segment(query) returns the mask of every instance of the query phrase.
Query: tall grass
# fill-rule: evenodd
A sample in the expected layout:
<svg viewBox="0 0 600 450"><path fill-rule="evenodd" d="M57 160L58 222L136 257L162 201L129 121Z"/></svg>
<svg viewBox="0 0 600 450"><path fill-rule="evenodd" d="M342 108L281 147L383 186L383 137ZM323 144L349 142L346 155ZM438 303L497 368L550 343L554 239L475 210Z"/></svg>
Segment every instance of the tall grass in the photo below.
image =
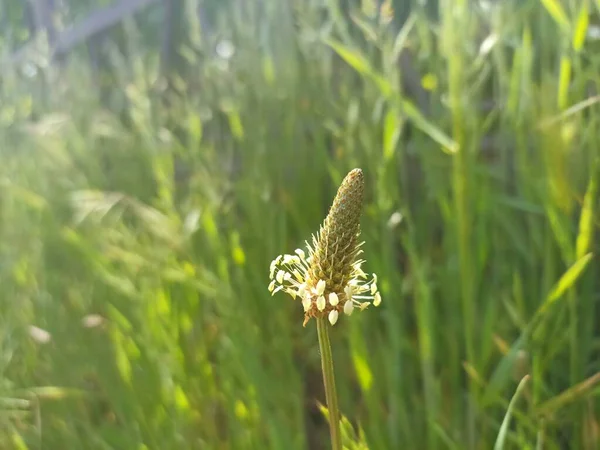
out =
<svg viewBox="0 0 600 450"><path fill-rule="evenodd" d="M487 449L502 441L505 448L598 448L598 302L600 293L597 233L600 166L598 1L440 2L437 14L415 2L406 21L399 23L370 1L349 13L330 1L223 3L213 9L213 35L195 35L183 52L190 69L180 81L185 96L165 105L156 48L145 45L134 21L123 28L133 59L113 54L116 107L99 98L95 77L85 55L75 54L66 65L42 68L30 79L3 67L0 95L0 300L0 438L3 448L89 449L316 449L328 447L328 427L318 404L324 403L316 334L302 329L300 304L268 295L269 261L287 249L296 248L319 224L342 177L353 167L363 167L368 188L362 230L370 270L377 273L384 301L378 314L363 314L338 324L331 334L344 435L353 436L356 449ZM214 48L226 40L234 46L232 55ZM48 331L51 340L45 342L30 326ZM510 402L525 374L531 377Z"/></svg>

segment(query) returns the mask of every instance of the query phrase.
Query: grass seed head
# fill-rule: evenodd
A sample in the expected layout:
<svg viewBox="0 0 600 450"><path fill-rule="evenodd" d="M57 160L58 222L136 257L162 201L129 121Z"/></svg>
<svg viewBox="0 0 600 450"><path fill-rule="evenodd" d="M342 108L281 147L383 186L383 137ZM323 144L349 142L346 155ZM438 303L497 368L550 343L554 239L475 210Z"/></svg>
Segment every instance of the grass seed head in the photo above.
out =
<svg viewBox="0 0 600 450"><path fill-rule="evenodd" d="M362 170L357 168L348 173L339 187L329 212L316 236L313 235L312 245L307 243L307 252L297 248L294 255L280 255L271 263L269 291L273 294L279 291L285 291L294 299L300 297L305 314L304 325L313 317L327 317L332 325L336 323L341 312L349 316L357 305L361 311L366 309L372 301L375 306L379 306L382 298L377 288L377 276L373 274L372 279L367 281L368 277L361 267L365 261L359 258L362 244L358 241L364 191L364 178Z"/></svg>

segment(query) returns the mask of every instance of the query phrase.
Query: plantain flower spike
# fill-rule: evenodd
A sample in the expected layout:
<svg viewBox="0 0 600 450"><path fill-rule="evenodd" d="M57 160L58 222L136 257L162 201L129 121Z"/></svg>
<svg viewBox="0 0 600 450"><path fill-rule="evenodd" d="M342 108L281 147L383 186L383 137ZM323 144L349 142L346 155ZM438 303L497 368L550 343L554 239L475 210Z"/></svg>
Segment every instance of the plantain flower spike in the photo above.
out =
<svg viewBox="0 0 600 450"><path fill-rule="evenodd" d="M327 317L333 326L342 312L349 317L355 309L364 310L371 304L378 307L381 302L381 296L377 287L377 277L374 273L370 280L361 267L365 261L360 259L362 242L358 241L364 189L364 179L362 170L357 168L348 173L339 188L329 212L317 235L312 237L312 245L306 242L307 252L301 249L296 249L294 255L287 254L278 256L270 265L270 283L268 288L272 295L280 291L287 292L293 299L300 298L304 311L304 327L311 318Z"/></svg>

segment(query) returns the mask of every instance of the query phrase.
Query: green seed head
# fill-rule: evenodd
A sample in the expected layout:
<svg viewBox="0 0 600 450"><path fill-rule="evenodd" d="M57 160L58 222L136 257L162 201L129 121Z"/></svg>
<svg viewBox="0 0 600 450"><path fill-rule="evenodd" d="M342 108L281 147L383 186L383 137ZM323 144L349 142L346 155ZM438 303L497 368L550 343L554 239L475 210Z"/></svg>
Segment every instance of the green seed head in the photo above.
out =
<svg viewBox="0 0 600 450"><path fill-rule="evenodd" d="M344 288L352 275L352 266L360 249L357 243L360 230L360 219L362 207L364 188L364 181L362 169L353 169L345 178L339 188L330 210L320 230L318 238L314 240L314 253L309 272L309 278L315 286L318 280L326 280L326 292L343 293Z"/></svg>

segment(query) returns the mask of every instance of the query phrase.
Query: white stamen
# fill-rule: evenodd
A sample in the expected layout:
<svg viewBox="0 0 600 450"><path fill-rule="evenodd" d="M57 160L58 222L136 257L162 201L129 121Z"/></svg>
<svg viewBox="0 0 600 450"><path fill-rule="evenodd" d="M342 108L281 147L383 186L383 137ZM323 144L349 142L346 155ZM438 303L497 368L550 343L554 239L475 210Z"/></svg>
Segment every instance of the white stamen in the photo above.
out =
<svg viewBox="0 0 600 450"><path fill-rule="evenodd" d="M276 279L279 284L283 283L284 275L285 277L285 272L281 270L277 272Z"/></svg>
<svg viewBox="0 0 600 450"><path fill-rule="evenodd" d="M297 292L300 297L304 297L306 292L306 285L307 284L303 283L298 288Z"/></svg>
<svg viewBox="0 0 600 450"><path fill-rule="evenodd" d="M349 316L352 314L354 306L352 301L350 300L348 300L344 305L343 309L345 314Z"/></svg>
<svg viewBox="0 0 600 450"><path fill-rule="evenodd" d="M373 304L375 307L379 306L381 303L381 296L379 292L375 293Z"/></svg>
<svg viewBox="0 0 600 450"><path fill-rule="evenodd" d="M332 310L329 314L328 318L332 326L337 322L339 314L337 310Z"/></svg>
<svg viewBox="0 0 600 450"><path fill-rule="evenodd" d="M305 312L309 310L311 306L311 300L309 297L305 297L302 301L302 304Z"/></svg>
<svg viewBox="0 0 600 450"><path fill-rule="evenodd" d="M316 304L317 304L317 308L319 311L323 311L325 308L326 304L325 297L321 295L321 296L318 297Z"/></svg>
<svg viewBox="0 0 600 450"><path fill-rule="evenodd" d="M353 295L353 289L351 285L349 284L344 288L344 292L346 296L347 300L351 300Z"/></svg>
<svg viewBox="0 0 600 450"><path fill-rule="evenodd" d="M331 306L335 306L340 302L336 293L333 292L329 294L329 302Z"/></svg>
<svg viewBox="0 0 600 450"><path fill-rule="evenodd" d="M319 280L316 287L316 292L319 296L323 294L326 287L326 283L325 280Z"/></svg>

